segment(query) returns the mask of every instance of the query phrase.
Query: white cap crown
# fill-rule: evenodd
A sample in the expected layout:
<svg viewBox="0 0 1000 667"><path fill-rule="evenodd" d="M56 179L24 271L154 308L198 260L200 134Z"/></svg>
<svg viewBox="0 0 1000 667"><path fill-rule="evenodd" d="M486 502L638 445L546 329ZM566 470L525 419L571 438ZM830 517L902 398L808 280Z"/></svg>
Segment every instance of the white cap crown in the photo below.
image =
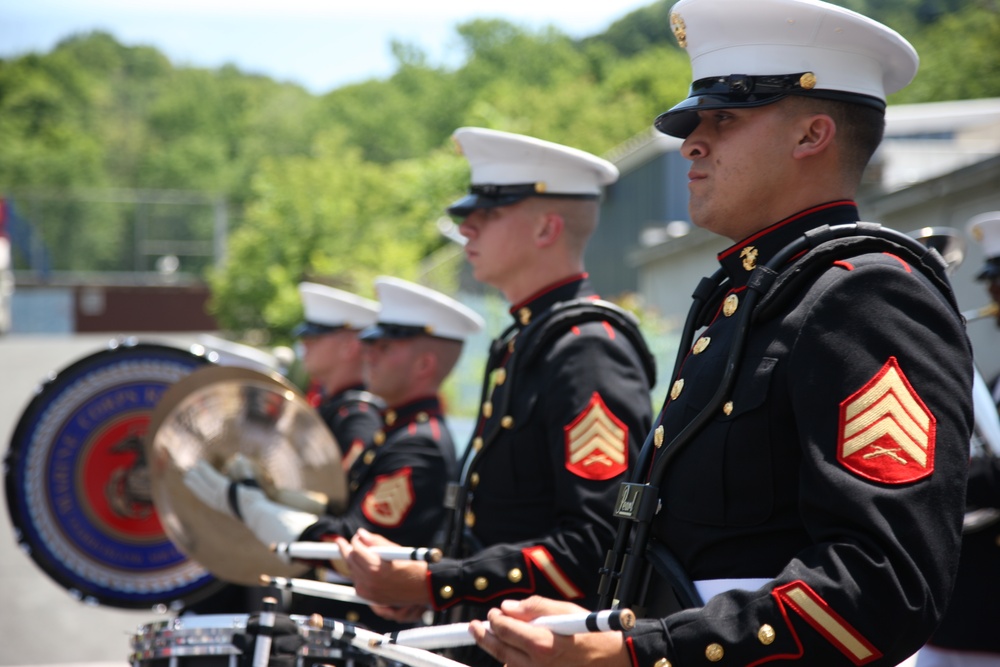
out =
<svg viewBox="0 0 1000 667"><path fill-rule="evenodd" d="M345 327L355 329L362 329L375 323L380 308L377 302L325 285L304 281L297 286L302 302L306 322L304 326L315 325L321 327L334 328Z"/></svg>
<svg viewBox="0 0 1000 667"><path fill-rule="evenodd" d="M380 310L377 323L372 329L371 335L363 335L363 338L377 338L388 334L390 327L402 327L419 330L426 335L461 341L483 329L485 321L479 314L452 298L424 286L393 277L383 276L375 279L375 286L379 296Z"/></svg>

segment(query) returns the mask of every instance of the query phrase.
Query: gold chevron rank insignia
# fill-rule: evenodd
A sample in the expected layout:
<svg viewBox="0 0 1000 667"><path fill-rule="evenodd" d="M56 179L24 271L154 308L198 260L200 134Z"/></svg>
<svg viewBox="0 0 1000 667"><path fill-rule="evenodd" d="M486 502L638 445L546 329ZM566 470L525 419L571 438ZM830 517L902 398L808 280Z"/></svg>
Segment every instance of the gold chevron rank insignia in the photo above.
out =
<svg viewBox="0 0 1000 667"><path fill-rule="evenodd" d="M585 479L598 480L608 480L625 472L628 466L628 427L610 411L599 394L594 392L589 403L577 417L568 425L564 427L566 454L565 466L571 472Z"/></svg>
<svg viewBox="0 0 1000 667"><path fill-rule="evenodd" d="M366 495L362 503L362 511L366 518L375 524L386 527L396 527L402 523L414 503L414 493L411 479L412 471L411 467L405 467L394 473L377 477L373 486Z"/></svg>
<svg viewBox="0 0 1000 667"><path fill-rule="evenodd" d="M891 357L866 385L841 403L838 450L838 460L848 469L865 478L888 484L901 484L916 481L931 474L934 467L934 453L936 430L936 421L905 376L895 357Z"/></svg>

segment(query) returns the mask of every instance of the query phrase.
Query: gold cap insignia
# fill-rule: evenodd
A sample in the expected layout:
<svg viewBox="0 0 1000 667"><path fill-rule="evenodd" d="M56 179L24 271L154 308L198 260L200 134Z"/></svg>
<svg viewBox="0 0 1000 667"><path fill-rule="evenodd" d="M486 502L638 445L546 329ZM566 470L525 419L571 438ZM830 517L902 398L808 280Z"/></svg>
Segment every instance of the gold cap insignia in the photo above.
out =
<svg viewBox="0 0 1000 667"><path fill-rule="evenodd" d="M535 189L536 193L543 193L547 191L547 186L545 182L535 182Z"/></svg>
<svg viewBox="0 0 1000 667"><path fill-rule="evenodd" d="M800 77L799 84L801 88L805 90L809 90L813 89L816 85L817 81L816 76L811 72L806 72Z"/></svg>
<svg viewBox="0 0 1000 667"><path fill-rule="evenodd" d="M745 270L750 271L756 267L756 262L758 255L758 250L753 246L748 246L743 248L740 254L742 261L742 265Z"/></svg>
<svg viewBox="0 0 1000 667"><path fill-rule="evenodd" d="M671 13L670 21L671 28L681 48L687 48L686 31L686 25L679 13Z"/></svg>

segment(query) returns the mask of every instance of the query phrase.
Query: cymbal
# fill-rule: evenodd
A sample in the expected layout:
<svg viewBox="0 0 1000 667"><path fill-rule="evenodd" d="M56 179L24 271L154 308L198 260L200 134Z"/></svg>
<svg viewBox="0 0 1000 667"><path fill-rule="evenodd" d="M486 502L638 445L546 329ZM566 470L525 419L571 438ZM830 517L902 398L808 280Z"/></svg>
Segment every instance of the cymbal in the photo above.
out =
<svg viewBox="0 0 1000 667"><path fill-rule="evenodd" d="M237 459L249 460L259 485L273 499L310 496L328 499L334 508L346 506L348 492L339 450L333 436L319 415L292 384L280 375L242 367L212 365L199 369L172 385L157 403L152 415L144 444L149 463L152 498L165 532L178 549L223 581L252 586L259 585L261 575L294 576L304 573L305 566L285 564L238 519L208 507L185 486L183 474L202 459L224 472Z"/></svg>

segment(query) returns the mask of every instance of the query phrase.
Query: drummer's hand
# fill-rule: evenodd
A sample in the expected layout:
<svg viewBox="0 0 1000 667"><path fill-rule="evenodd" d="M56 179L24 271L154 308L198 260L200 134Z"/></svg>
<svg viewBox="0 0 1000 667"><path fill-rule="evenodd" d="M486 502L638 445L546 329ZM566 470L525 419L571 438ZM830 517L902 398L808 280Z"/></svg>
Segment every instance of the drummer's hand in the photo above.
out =
<svg viewBox="0 0 1000 667"><path fill-rule="evenodd" d="M415 605L429 605L430 601L426 583L427 573L427 563L423 561L385 560L369 548L376 546L400 546L389 540L360 528L349 543L339 536L336 540L350 571L349 576L359 596L378 605L404 607Z"/></svg>
<svg viewBox="0 0 1000 667"><path fill-rule="evenodd" d="M489 630L479 621L470 621L470 631L479 646L508 667L539 667L545 665L587 665L591 667L627 667L631 664L622 634L618 632L581 633L569 636L557 635L546 629L528 624L537 617L589 611L572 603L534 596L523 600L504 600L499 609L493 608L488 614Z"/></svg>

